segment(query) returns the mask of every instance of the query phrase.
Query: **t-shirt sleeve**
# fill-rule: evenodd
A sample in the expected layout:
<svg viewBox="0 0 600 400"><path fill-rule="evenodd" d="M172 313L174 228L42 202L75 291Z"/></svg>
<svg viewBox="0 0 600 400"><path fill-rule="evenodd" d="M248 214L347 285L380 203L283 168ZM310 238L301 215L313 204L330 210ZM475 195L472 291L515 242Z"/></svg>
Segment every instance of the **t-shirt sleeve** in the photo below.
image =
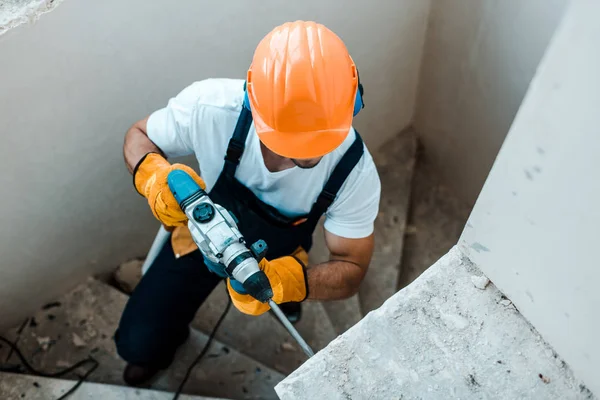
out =
<svg viewBox="0 0 600 400"><path fill-rule="evenodd" d="M202 93L203 87L205 84L201 81L188 86L175 97L170 99L167 106L152 113L149 118L147 124L147 132L149 139L164 152L167 157L177 157L191 154L194 152L193 141L193 132L194 125L192 121L197 115L198 100Z"/></svg>
<svg viewBox="0 0 600 400"><path fill-rule="evenodd" d="M363 238L372 234L374 230L374 221L378 214L381 191L380 179L373 161L369 153L365 151L363 158L355 167L344 183L336 199L327 212L324 226L326 230L335 235L346 238L355 239Z"/></svg>

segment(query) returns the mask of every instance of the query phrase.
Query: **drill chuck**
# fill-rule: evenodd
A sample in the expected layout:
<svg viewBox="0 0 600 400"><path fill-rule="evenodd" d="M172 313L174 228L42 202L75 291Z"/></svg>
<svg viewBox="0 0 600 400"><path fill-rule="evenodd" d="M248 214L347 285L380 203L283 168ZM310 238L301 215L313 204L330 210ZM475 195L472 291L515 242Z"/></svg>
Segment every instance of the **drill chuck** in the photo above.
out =
<svg viewBox="0 0 600 400"><path fill-rule="evenodd" d="M266 275L263 271L259 270L259 271L248 277L242 284L246 292L259 301L264 303L270 300L273 296L273 291L269 281Z"/></svg>
<svg viewBox="0 0 600 400"><path fill-rule="evenodd" d="M264 272L259 268L257 260L249 249L242 243L234 243L228 247L223 254L222 261L226 268L227 273L237 281L241 283L246 292L256 299L262 302L268 301L273 295L272 289L269 281Z"/></svg>

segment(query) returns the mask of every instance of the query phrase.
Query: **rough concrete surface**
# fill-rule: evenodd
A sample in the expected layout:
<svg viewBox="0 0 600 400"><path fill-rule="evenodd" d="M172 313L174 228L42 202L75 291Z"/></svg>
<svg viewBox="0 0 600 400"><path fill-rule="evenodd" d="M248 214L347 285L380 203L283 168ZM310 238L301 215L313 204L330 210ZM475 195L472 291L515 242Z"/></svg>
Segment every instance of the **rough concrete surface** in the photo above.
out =
<svg viewBox="0 0 600 400"><path fill-rule="evenodd" d="M121 374L126 363L117 355L112 338L127 300L127 296L105 284L94 280L90 280L56 301L47 305L24 324L4 334L11 340L15 340L33 366L43 371L55 371L73 364L91 355L100 363L100 367L88 379L93 382L124 385ZM239 399L276 398L272 387L284 377L260 363L214 340L204 359L198 364L185 388L185 393ZM174 391L187 368L206 342L208 336L193 330L190 339L179 351L172 366L161 374L151 386L155 389ZM0 364L8 366L19 364L15 355L10 352L6 345L0 348Z"/></svg>
<svg viewBox="0 0 600 400"><path fill-rule="evenodd" d="M447 252L457 243L470 211L470 207L460 199L450 190L440 182L440 176L432 169L426 152L418 156L413 179L407 230L404 241L398 285L400 289L409 284Z"/></svg>
<svg viewBox="0 0 600 400"><path fill-rule="evenodd" d="M287 374L291 372L304 362L307 358L298 345L272 313L266 313L260 316L251 316L243 314L233 306L216 334L216 338L246 355L280 372ZM337 335L321 303L317 302L307 301L302 304L303 312L301 321L296 324L296 328L315 351L322 349L334 339ZM207 333L211 331L228 302L228 296L224 285L219 285L200 308L192 324L194 328Z"/></svg>
<svg viewBox="0 0 600 400"><path fill-rule="evenodd" d="M21 24L35 21L44 13L50 11L64 0L0 0L0 35Z"/></svg>
<svg viewBox="0 0 600 400"><path fill-rule="evenodd" d="M51 378L45 378L29 375L5 373L0 373L0 400L55 400L72 388L76 381ZM113 385L85 382L70 396L68 400L109 400L113 399L124 400L170 400L174 397L172 393ZM218 400L213 398L185 395L181 395L180 400Z"/></svg>
<svg viewBox="0 0 600 400"><path fill-rule="evenodd" d="M341 334L362 319L363 315L361 311L358 295L355 295L347 299L335 301L331 301L321 302L337 334ZM315 230L313 237L313 246L309 253L309 264L313 265L328 261L330 254L325 242L324 235L325 234L323 225L324 219L322 219Z"/></svg>
<svg viewBox="0 0 600 400"><path fill-rule="evenodd" d="M373 156L381 179L382 191L379 215L375 223L375 248L371 264L359 291L360 302L363 315L379 307L382 303L396 292L406 223L417 144L416 137L412 130L407 130L383 145Z"/></svg>
<svg viewBox="0 0 600 400"><path fill-rule="evenodd" d="M567 364L562 361L512 305L503 305L504 296L490 283L484 291L474 287L471 277L482 275L455 247L410 285L392 297L379 309L371 313L279 384L276 390L281 399L435 399L594 399L594 395L573 376Z"/></svg>

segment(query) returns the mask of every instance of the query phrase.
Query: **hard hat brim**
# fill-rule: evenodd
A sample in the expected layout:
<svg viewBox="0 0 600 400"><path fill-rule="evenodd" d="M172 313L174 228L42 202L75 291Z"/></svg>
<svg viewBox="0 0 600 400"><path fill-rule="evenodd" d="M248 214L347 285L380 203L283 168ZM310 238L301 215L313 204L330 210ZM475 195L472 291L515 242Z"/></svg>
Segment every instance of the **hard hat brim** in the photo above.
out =
<svg viewBox="0 0 600 400"><path fill-rule="evenodd" d="M313 131L307 132L280 132L270 129L261 129L255 126L257 134L262 143L271 151L283 157L297 159L308 159L321 157L333 151L343 143L350 131L351 125L338 128L315 132Z"/></svg>

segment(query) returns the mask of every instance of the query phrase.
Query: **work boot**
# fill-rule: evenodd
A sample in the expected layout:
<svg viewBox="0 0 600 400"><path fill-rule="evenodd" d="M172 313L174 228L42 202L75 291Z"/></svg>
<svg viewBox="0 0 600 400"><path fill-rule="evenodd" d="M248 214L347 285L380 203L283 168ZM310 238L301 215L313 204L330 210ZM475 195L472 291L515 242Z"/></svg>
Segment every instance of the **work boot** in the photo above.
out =
<svg viewBox="0 0 600 400"><path fill-rule="evenodd" d="M295 324L300 321L302 314L302 310L301 303L297 302L286 302L288 303L283 303L279 305L280 308L292 324Z"/></svg>
<svg viewBox="0 0 600 400"><path fill-rule="evenodd" d="M133 364L127 364L127 365L123 373L123 378L127 385L132 386L140 386L149 381L159 372L159 368L137 366Z"/></svg>

